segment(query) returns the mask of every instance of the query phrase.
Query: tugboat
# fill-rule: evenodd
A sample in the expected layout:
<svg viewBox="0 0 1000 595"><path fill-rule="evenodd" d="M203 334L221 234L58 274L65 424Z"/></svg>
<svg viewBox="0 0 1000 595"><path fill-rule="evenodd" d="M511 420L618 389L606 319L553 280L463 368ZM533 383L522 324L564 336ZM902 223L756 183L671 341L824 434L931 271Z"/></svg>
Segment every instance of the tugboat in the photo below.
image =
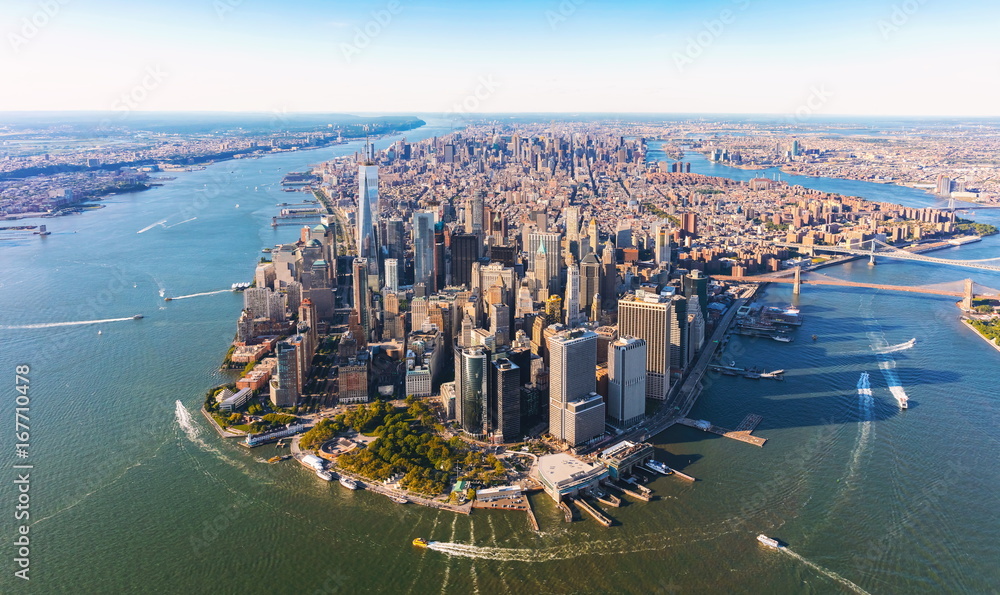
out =
<svg viewBox="0 0 1000 595"><path fill-rule="evenodd" d="M758 542L770 548L775 549L779 549L782 547L778 541L763 534L759 534L757 537Z"/></svg>
<svg viewBox="0 0 1000 595"><path fill-rule="evenodd" d="M429 541L423 538L416 538L412 540L412 545L417 547L426 548L429 546Z"/></svg>

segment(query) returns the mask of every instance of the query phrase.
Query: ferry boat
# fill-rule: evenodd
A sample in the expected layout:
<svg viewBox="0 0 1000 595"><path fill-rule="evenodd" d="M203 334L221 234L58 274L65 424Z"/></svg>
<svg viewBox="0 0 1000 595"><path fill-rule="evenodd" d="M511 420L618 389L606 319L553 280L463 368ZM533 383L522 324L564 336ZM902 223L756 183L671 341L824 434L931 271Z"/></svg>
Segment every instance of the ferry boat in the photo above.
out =
<svg viewBox="0 0 1000 595"><path fill-rule="evenodd" d="M778 541L763 534L759 534L757 537L758 542L768 547L775 549L779 549L782 547Z"/></svg>
<svg viewBox="0 0 1000 595"><path fill-rule="evenodd" d="M239 282L231 284L232 291L239 292L244 291L250 287L252 283L246 282Z"/></svg>
<svg viewBox="0 0 1000 595"><path fill-rule="evenodd" d="M645 462L646 466L655 471L664 475L668 475L672 473L672 469L667 466L661 462L654 459L651 459Z"/></svg>
<svg viewBox="0 0 1000 595"><path fill-rule="evenodd" d="M429 546L429 541L423 538L414 538L411 544L417 547L425 548Z"/></svg>
<svg viewBox="0 0 1000 595"><path fill-rule="evenodd" d="M342 476L339 481L341 485L351 490L356 490L360 488L357 482L351 478Z"/></svg>
<svg viewBox="0 0 1000 595"><path fill-rule="evenodd" d="M326 481L332 481L336 478L334 476L331 472L324 470L317 470L316 473L317 476Z"/></svg>

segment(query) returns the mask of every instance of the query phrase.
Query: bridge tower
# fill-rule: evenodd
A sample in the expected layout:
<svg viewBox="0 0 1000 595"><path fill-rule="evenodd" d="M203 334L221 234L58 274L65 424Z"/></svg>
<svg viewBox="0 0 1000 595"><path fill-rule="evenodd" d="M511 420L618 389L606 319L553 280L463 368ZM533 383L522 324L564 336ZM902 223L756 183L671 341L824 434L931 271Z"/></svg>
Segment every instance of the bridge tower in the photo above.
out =
<svg viewBox="0 0 1000 595"><path fill-rule="evenodd" d="M794 273L793 295L799 295L801 291L801 274L802 266L795 266Z"/></svg>
<svg viewBox="0 0 1000 595"><path fill-rule="evenodd" d="M965 282L964 292L964 296L962 302L962 308L970 311L973 307L973 290L974 284L972 279L966 279Z"/></svg>
<svg viewBox="0 0 1000 595"><path fill-rule="evenodd" d="M876 244L874 239L871 240L871 245L870 258L868 264L870 266L876 266L875 252L876 248Z"/></svg>

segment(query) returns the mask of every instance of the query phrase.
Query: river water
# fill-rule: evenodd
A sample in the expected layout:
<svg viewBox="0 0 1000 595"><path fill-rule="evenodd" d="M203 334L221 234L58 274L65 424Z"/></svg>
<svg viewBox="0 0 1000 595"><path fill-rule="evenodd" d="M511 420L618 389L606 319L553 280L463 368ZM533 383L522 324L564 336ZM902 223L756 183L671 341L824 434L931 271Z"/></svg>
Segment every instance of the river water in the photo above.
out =
<svg viewBox="0 0 1000 595"><path fill-rule="evenodd" d="M0 372L13 385L15 365L31 366L30 453L31 474L31 583L2 574L0 591L51 593L339 593L353 590L420 593L481 592L843 592L858 589L873 593L988 592L1000 584L997 510L1000 476L995 466L998 420L995 390L1000 354L958 323L956 310L948 298L807 286L798 301L806 322L789 345L761 339L733 339L724 356L740 364L787 369L785 383L712 376L692 415L731 428L750 412L764 416L756 433L770 439L763 449L677 426L655 438L660 458L700 479L693 485L667 476L651 484L661 499L608 511L619 523L607 530L586 519L568 525L545 495L531 498L543 531L534 534L523 515L497 511L464 516L391 502L382 496L329 485L294 463L265 464L275 448L246 449L218 438L197 411L206 388L223 381L216 368L230 341L243 300L226 289L234 282L248 280L261 249L295 237L296 227L269 227L276 203L290 200L277 183L286 172L359 148L355 145L215 164L149 191L110 198L102 210L44 221L53 235L0 240ZM972 275L987 286L1000 287L1000 275L916 263L886 261L873 269L862 262L824 270L832 276L900 285L945 282ZM842 184L839 191L918 205L934 200L914 190L806 177L810 184ZM971 259L1000 255L997 237L934 255ZM694 171L736 177L745 173L691 157ZM762 531L791 545L789 554L763 549L753 538ZM15 473L8 469L0 494L13 515ZM772 287L763 301L791 303L790 287ZM900 412L888 387L905 390L912 408ZM449 544L425 550L409 546L418 535ZM445 131L429 127L406 134L411 141ZM13 420L13 395L8 389L3 411ZM13 529L2 549L13 560Z"/></svg>

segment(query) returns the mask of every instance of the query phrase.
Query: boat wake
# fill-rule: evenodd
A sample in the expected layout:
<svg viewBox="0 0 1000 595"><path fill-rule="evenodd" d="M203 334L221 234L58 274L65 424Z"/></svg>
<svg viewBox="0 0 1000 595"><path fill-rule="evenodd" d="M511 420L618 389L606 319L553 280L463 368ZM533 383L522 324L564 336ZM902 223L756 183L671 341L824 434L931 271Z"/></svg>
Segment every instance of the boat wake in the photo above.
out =
<svg viewBox="0 0 1000 595"><path fill-rule="evenodd" d="M224 293L231 292L231 288L226 290L221 290L192 294L181 296L171 298L173 301L197 297L206 296Z"/></svg>
<svg viewBox="0 0 1000 595"><path fill-rule="evenodd" d="M197 219L197 217L192 217L192 218L173 224L164 227L165 229L169 229L188 222L193 221Z"/></svg>
<svg viewBox="0 0 1000 595"><path fill-rule="evenodd" d="M870 345L876 356L880 370L891 393L898 403L900 407L904 409L908 407L908 397L895 370L896 362L891 353L911 348L915 345L916 339L914 338L905 343L890 347L886 347L885 335L882 331L881 326L874 318L870 305L861 310L869 320L865 320L863 324L873 329L866 334L871 341Z"/></svg>
<svg viewBox="0 0 1000 595"><path fill-rule="evenodd" d="M881 355L894 353L910 349L915 346L916 338L913 338L906 342L896 345L877 348L872 346L872 350L877 354Z"/></svg>
<svg viewBox="0 0 1000 595"><path fill-rule="evenodd" d="M850 462L845 480L845 485L850 486L857 472L861 456L865 450L870 440L873 427L873 420L874 400L870 384L870 378L868 372L862 372L857 383L859 416L861 421L860 431L854 448L851 454Z"/></svg>
<svg viewBox="0 0 1000 595"><path fill-rule="evenodd" d="M204 441L200 439L200 428L194 424L192 417L181 401L177 400L175 403L175 414L179 426L191 441L200 444L204 444Z"/></svg>
<svg viewBox="0 0 1000 595"><path fill-rule="evenodd" d="M22 325L8 325L0 326L0 329L8 330L19 329L37 329L61 327L119 322L133 320L135 317L129 317L108 319L84 321L61 322L53 323L45 323Z"/></svg>
<svg viewBox="0 0 1000 595"><path fill-rule="evenodd" d="M697 542L715 540L734 531L718 531L695 535L681 535L669 533L657 533L645 535L640 539L614 539L542 548L510 548L490 546L480 546L451 542L441 542L431 541L427 548L452 556L495 561L537 563L573 559L581 557L609 555L613 556L648 551L659 551L677 547L685 547Z"/></svg>
<svg viewBox="0 0 1000 595"><path fill-rule="evenodd" d="M138 234L144 233L157 226L162 226L166 223L166 219L159 221L152 224L136 232Z"/></svg>
<svg viewBox="0 0 1000 595"><path fill-rule="evenodd" d="M779 550L785 553L821 574L862 595L870 595L864 589L847 579L834 572L820 566L810 561L786 547Z"/></svg>

